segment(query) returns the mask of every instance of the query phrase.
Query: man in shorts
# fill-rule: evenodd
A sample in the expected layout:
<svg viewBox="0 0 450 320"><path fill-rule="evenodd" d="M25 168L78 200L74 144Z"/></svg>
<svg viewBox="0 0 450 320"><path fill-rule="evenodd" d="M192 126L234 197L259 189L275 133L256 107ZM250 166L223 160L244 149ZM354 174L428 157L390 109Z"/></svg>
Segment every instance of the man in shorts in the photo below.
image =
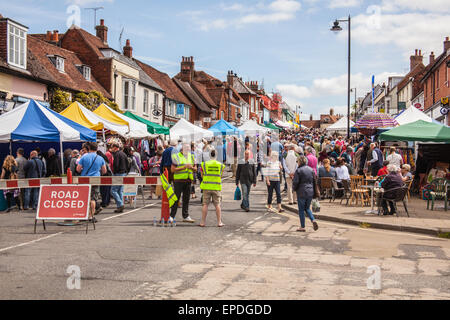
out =
<svg viewBox="0 0 450 320"><path fill-rule="evenodd" d="M216 160L216 150L212 149L210 152L210 156L211 160L202 163L201 174L202 172L202 182L200 187L203 191L203 200L202 217L200 227L205 227L206 218L208 213L208 208L210 203L213 202L216 210L217 222L219 228L224 226L221 219L221 207L220 207L222 196L221 197L222 185L222 177L225 167L224 165Z"/></svg>

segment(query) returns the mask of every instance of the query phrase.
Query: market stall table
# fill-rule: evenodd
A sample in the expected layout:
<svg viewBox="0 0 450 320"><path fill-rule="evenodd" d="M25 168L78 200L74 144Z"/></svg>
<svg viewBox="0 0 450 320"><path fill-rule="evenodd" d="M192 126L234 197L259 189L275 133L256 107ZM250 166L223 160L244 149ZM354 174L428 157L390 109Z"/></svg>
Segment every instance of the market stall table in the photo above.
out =
<svg viewBox="0 0 450 320"><path fill-rule="evenodd" d="M371 191L371 209L365 212L367 214L375 214L379 212L377 211L375 211L374 208L374 191L376 187L375 185L378 180L377 178L366 178L365 180L368 185L363 185L360 187L365 188L372 190Z"/></svg>

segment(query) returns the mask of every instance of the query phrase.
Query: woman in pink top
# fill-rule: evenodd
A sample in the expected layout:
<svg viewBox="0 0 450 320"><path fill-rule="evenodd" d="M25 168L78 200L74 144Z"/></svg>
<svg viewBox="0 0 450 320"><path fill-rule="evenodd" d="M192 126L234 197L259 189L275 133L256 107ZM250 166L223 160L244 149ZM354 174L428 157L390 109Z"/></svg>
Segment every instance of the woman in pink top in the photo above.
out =
<svg viewBox="0 0 450 320"><path fill-rule="evenodd" d="M312 147L308 146L305 150L305 153L308 160L308 166L312 168L314 171L317 176L317 171L318 159L314 156L313 152Z"/></svg>

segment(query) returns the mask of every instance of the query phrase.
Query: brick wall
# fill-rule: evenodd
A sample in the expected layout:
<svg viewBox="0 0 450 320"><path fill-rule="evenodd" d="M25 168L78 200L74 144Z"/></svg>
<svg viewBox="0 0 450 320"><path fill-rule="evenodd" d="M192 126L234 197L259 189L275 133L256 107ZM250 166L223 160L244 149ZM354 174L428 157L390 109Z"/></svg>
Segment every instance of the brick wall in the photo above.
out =
<svg viewBox="0 0 450 320"><path fill-rule="evenodd" d="M100 59L95 51L85 42L84 38L80 35L78 31L74 29L69 29L66 33L61 42L61 47L69 50L75 52L81 61L85 64L91 67L91 71L96 80L104 87L106 91L112 95L113 93L112 64L112 59Z"/></svg>
<svg viewBox="0 0 450 320"><path fill-rule="evenodd" d="M441 98L450 96L450 71L447 70L446 61L450 61L450 57L448 57L444 62L440 64L439 68L433 72L431 74L428 78L425 83L424 90L424 106L426 110L432 107L433 105L441 100ZM434 90L434 96L432 95Z"/></svg>
<svg viewBox="0 0 450 320"><path fill-rule="evenodd" d="M7 59L7 20L5 19L1 19L0 22L0 59L4 60L6 63Z"/></svg>

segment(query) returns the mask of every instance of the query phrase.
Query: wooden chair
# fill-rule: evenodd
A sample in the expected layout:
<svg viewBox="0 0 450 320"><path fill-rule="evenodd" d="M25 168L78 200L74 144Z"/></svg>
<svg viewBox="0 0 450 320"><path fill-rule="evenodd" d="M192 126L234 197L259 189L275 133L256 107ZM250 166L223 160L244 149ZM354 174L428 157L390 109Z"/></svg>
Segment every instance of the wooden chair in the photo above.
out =
<svg viewBox="0 0 450 320"><path fill-rule="evenodd" d="M411 179L405 183L405 184L408 189L407 196L408 202L410 199L410 192L415 178L414 174Z"/></svg>
<svg viewBox="0 0 450 320"><path fill-rule="evenodd" d="M370 200L369 189L361 188L363 184L364 180L364 176L351 176L350 185L351 189L351 193L350 204L353 204L354 201L357 206L359 199L361 203L362 208L365 205L370 205Z"/></svg>
<svg viewBox="0 0 450 320"><path fill-rule="evenodd" d="M333 182L334 178L328 177L323 177L319 179L319 183L321 194L321 196L331 196L333 193L333 185L332 180Z"/></svg>

